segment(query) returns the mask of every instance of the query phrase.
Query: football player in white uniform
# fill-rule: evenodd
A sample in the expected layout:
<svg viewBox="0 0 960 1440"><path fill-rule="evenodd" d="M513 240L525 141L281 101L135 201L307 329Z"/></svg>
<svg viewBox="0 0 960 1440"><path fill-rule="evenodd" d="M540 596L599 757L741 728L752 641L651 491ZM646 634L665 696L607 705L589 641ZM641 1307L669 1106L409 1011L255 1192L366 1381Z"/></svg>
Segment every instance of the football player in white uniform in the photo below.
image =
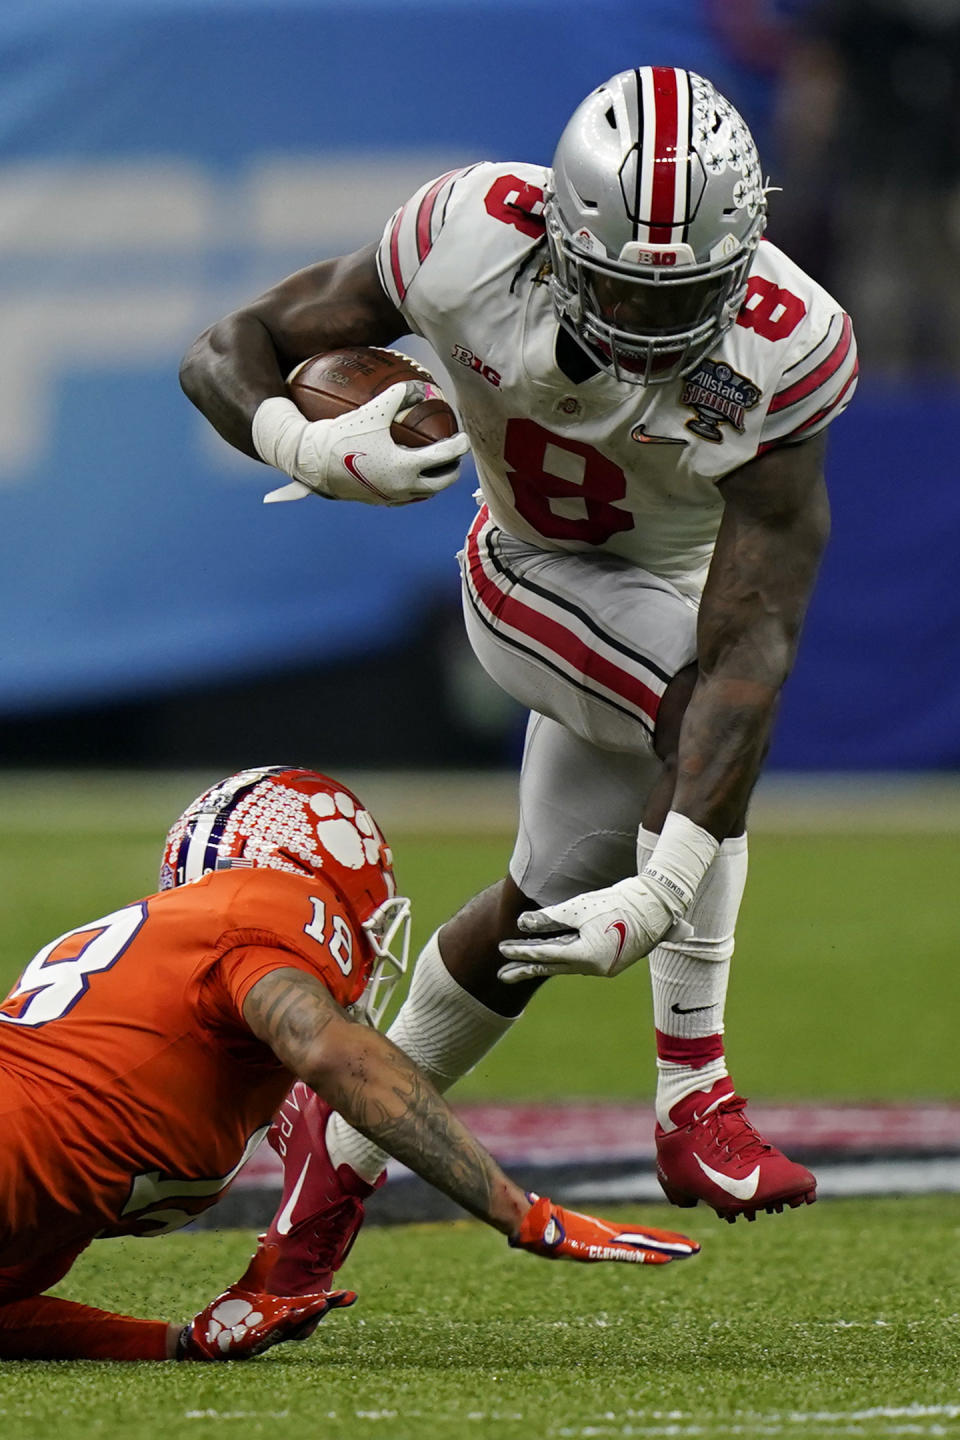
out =
<svg viewBox="0 0 960 1440"><path fill-rule="evenodd" d="M229 442L292 477L275 495L374 499L342 464L356 418L307 423L284 393L284 376L301 359L344 345L386 345L408 332L425 337L450 370L465 433L420 450L403 450L385 437L403 387L375 400L384 442L351 460L399 505L451 484L469 441L480 477L480 507L461 556L467 634L485 669L531 711L520 786L520 829L506 878L474 899L427 943L390 1036L445 1091L502 1037L544 977L574 972L608 977L649 956L657 1047L657 1170L667 1198L683 1207L703 1200L728 1219L814 1200L816 1179L754 1130L727 1071L721 1020L747 863L745 819L828 533L823 431L852 398L858 368L850 321L830 296L763 237L767 201L757 151L744 121L707 80L679 68L645 67L615 75L581 103L563 132L551 167L484 163L432 180L389 220L379 244L300 272L200 336L183 363L184 390ZM291 1149L288 1202L306 1144L324 1158L283 1237L287 1290L328 1286L361 1221L363 1200L382 1177L385 1156L336 1116L318 1108Z"/></svg>

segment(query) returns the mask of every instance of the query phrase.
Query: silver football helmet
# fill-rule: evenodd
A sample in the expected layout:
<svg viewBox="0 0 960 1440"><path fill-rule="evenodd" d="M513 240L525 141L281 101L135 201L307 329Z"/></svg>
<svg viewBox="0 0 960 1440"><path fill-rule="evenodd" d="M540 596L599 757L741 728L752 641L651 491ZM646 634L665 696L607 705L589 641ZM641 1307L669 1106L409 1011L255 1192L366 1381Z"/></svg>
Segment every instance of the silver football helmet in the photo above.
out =
<svg viewBox="0 0 960 1440"><path fill-rule="evenodd" d="M686 70L669 67L644 67L617 74L582 101L565 128L556 149L545 204L546 231L552 266L551 290L559 319L594 359L621 380L636 384L664 384L692 369L731 325L744 298L750 261L766 224L765 194L756 146L741 116L704 78Z"/></svg>

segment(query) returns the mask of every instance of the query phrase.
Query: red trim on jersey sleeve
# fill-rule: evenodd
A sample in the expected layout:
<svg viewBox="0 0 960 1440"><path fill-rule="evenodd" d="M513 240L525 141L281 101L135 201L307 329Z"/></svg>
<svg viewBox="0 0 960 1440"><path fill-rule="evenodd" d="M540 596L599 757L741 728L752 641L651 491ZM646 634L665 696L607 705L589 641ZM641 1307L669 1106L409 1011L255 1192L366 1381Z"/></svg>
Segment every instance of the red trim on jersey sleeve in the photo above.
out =
<svg viewBox="0 0 960 1440"><path fill-rule="evenodd" d="M389 279L395 291L398 302L402 304L420 267L433 248L439 229L435 233L437 206L442 196L449 193L449 187L475 167L471 166L449 171L422 187L395 214L385 228L377 251L382 282L387 283L386 271L389 266Z"/></svg>
<svg viewBox="0 0 960 1440"><path fill-rule="evenodd" d="M800 401L824 384L841 368L849 353L852 341L852 325L849 315L844 314L841 334L835 346L822 362L808 374L774 395L767 413L772 414Z"/></svg>
<svg viewBox="0 0 960 1440"><path fill-rule="evenodd" d="M406 287L403 280L399 256L399 234L406 207L402 207L397 213L392 224L389 249L391 272L400 301L404 299L406 292Z"/></svg>
<svg viewBox="0 0 960 1440"><path fill-rule="evenodd" d="M422 264L432 247L431 230L431 223L438 196L444 185L456 175L464 172L450 171L435 181L424 197L418 209L416 225L416 234L418 261Z"/></svg>
<svg viewBox="0 0 960 1440"><path fill-rule="evenodd" d="M848 392L857 380L859 372L859 360L857 360L850 376L837 397L824 406L813 416L791 433L793 435L799 435L818 424L828 415L843 405Z"/></svg>
<svg viewBox="0 0 960 1440"><path fill-rule="evenodd" d="M820 425L826 418L843 409L850 397L849 392L856 383L859 373L859 358L850 376L835 399L824 406L805 422L786 434L758 445L757 456L762 455L778 446L797 442L805 438L812 427Z"/></svg>

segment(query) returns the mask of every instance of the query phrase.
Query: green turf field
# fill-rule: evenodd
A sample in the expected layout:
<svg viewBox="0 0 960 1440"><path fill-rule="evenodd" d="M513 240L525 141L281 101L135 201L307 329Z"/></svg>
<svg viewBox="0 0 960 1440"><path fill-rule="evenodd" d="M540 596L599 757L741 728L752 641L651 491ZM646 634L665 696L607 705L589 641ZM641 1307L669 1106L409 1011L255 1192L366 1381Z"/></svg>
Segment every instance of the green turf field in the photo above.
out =
<svg viewBox="0 0 960 1440"><path fill-rule="evenodd" d="M475 1223L370 1230L362 1235L342 1275L362 1297L353 1310L330 1316L311 1341L277 1349L255 1363L218 1367L73 1363L0 1366L0 1409L4 1433L19 1440L147 1440L220 1440L224 1437L323 1437L327 1440L551 1440L555 1437L700 1437L943 1436L960 1434L960 1216L956 1200L836 1202L731 1227L700 1210L683 1214L705 1244L701 1256L662 1270L543 1262L508 1250L499 1236ZM74 1298L166 1317L188 1315L244 1264L253 1236L242 1232L202 1232L149 1241L108 1241L92 1249L60 1289ZM677 1213L659 1207L625 1212L656 1224L675 1224Z"/></svg>
<svg viewBox="0 0 960 1440"><path fill-rule="evenodd" d="M362 1292L359 1306L328 1321L313 1341L237 1367L0 1365L0 1421L12 1440L324 1436L326 1440L536 1440L540 1437L960 1435L960 1198L937 1196L907 1200L837 1201L728 1228L707 1211L633 1210L645 1223L686 1227L705 1244L700 1258L662 1271L550 1265L508 1251L499 1237L475 1224L370 1230L362 1236L342 1278ZM955 846L948 834L756 836L728 1010L729 1051L740 1088L758 1100L958 1098ZM9 982L41 943L152 888L166 812L135 813L118 793L85 816L83 807L15 806L0 834L0 981ZM558 981L545 989L509 1039L453 1093L468 1099L652 1098L653 1056L646 978L640 965L615 981ZM238 1272L252 1244L249 1233L196 1232L149 1242L106 1242L92 1248L58 1292L142 1315L186 1318ZM414 899L419 938L503 868L509 837L409 836L392 827L401 883Z"/></svg>
<svg viewBox="0 0 960 1440"><path fill-rule="evenodd" d="M956 870L956 839L948 834L912 834L906 839L893 831L885 835L758 835L752 841L750 878L740 924L727 1011L728 1051L740 1089L752 1097L772 1100L960 1098L955 1036L960 1016L955 966L960 911L951 879ZM106 805L93 806L87 829L81 807L65 804L60 813L45 796L49 825L19 809L6 831L0 814L0 983L8 985L33 953L53 936L153 889L167 810L153 808L142 822L124 806L121 781L114 826L105 826ZM638 966L612 982L572 977L544 988L510 1037L457 1090L464 1099L651 1096L653 1055L649 989L644 967ZM406 834L392 829L399 881L414 901L415 939L421 939L473 893L503 874L511 837ZM193 795L188 789L170 800L175 807Z"/></svg>

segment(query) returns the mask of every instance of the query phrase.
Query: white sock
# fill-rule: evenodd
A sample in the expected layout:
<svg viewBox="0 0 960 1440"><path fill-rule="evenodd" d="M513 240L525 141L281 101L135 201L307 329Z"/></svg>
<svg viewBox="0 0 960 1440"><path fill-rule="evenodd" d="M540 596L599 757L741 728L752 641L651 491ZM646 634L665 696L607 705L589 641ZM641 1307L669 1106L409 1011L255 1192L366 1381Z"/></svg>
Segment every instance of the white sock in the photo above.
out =
<svg viewBox="0 0 960 1440"><path fill-rule="evenodd" d="M727 1078L728 1074L726 1059L722 1056L699 1067L676 1064L657 1058L657 1069L656 1118L662 1130L669 1131L678 1127L670 1114L671 1110L690 1094L709 1091L716 1082Z"/></svg>
<svg viewBox="0 0 960 1440"><path fill-rule="evenodd" d="M727 1073L721 1038L724 1031L724 1011L730 964L734 949L734 933L747 875L748 851L746 834L723 842L685 918L694 928L694 934L678 942L664 941L649 956L655 1027L661 1036L677 1040L673 1047L658 1039L658 1050L668 1049L669 1056L659 1055L656 1105L658 1122L665 1128L673 1128L668 1111L692 1091L707 1090ZM640 844L656 838L641 830Z"/></svg>
<svg viewBox="0 0 960 1440"><path fill-rule="evenodd" d="M465 990L445 968L436 933L428 940L417 960L409 993L386 1035L407 1054L442 1094L474 1067L519 1017L505 1017L489 1009ZM389 1156L335 1113L328 1124L326 1139L333 1167L345 1163L372 1185L385 1167Z"/></svg>

